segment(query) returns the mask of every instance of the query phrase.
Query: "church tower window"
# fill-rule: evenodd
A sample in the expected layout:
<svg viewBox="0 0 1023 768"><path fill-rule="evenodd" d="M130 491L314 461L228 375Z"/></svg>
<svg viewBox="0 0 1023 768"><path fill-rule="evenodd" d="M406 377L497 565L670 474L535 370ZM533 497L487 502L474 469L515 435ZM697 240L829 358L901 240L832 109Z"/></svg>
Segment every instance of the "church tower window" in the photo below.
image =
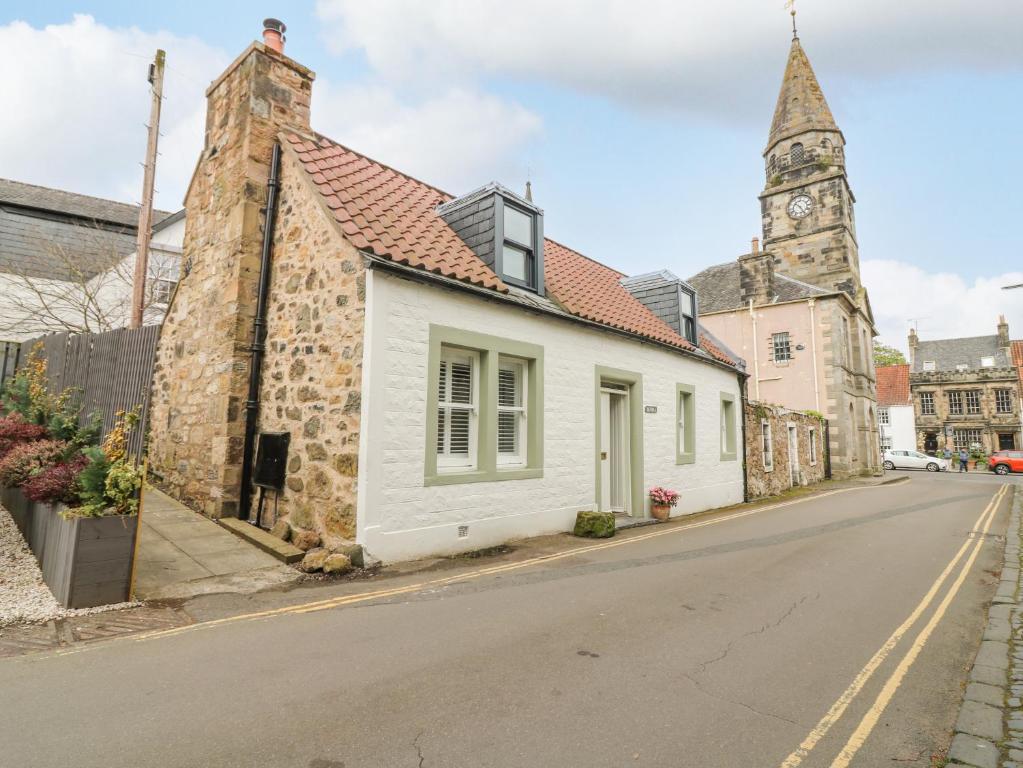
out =
<svg viewBox="0 0 1023 768"><path fill-rule="evenodd" d="M801 164L804 160L804 148L802 144L797 142L792 144L790 150L790 156L791 164L794 165Z"/></svg>

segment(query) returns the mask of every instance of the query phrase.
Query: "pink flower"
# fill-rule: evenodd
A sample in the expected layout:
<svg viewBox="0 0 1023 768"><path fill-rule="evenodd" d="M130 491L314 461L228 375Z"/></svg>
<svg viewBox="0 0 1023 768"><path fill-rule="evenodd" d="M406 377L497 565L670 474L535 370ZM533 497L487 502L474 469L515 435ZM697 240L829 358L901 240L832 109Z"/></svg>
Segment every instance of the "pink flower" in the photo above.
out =
<svg viewBox="0 0 1023 768"><path fill-rule="evenodd" d="M650 490L649 495L652 503L656 505L674 507L677 505L680 494L672 490L661 487L655 487Z"/></svg>

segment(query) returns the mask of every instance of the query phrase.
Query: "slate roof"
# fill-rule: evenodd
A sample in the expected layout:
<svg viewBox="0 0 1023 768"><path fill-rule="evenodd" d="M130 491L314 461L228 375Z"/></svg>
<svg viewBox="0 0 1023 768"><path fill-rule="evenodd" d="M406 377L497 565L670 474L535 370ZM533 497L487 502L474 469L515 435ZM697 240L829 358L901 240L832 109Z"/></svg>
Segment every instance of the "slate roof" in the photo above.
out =
<svg viewBox="0 0 1023 768"><path fill-rule="evenodd" d="M912 373L924 372L923 363L927 361L935 361L935 371L955 371L957 365L966 364L971 370L982 368L981 357L994 357L995 367L999 368L1012 367L1012 363L1004 350L999 347L999 338L996 334L983 336L927 341L919 341L914 357Z"/></svg>
<svg viewBox="0 0 1023 768"><path fill-rule="evenodd" d="M318 134L312 138L295 134L283 135L333 214L343 233L357 248L375 256L406 266L509 295L509 287L478 257L437 213L437 207L455 198L434 187L369 158ZM695 350L692 344L648 310L621 285L623 274L548 238L544 246L545 281L548 294L562 310L574 316L683 349ZM733 366L733 361L708 339L703 351L718 361ZM517 290L510 294L522 301Z"/></svg>
<svg viewBox="0 0 1023 768"><path fill-rule="evenodd" d="M794 38L791 47L768 139L769 148L779 141L808 130L826 130L839 131L807 56L798 38Z"/></svg>
<svg viewBox="0 0 1023 768"><path fill-rule="evenodd" d="M87 280L135 251L138 207L117 202L0 178L0 272L32 278L71 281ZM170 212L154 211L154 223L171 217Z"/></svg>
<svg viewBox="0 0 1023 768"><path fill-rule="evenodd" d="M700 314L707 314L738 309L744 306L741 298L740 279L740 266L738 260L709 267L686 281L696 289L699 303L698 310ZM834 292L803 282L779 273L774 272L774 302L783 302L834 294Z"/></svg>
<svg viewBox="0 0 1023 768"><path fill-rule="evenodd" d="M876 367L877 403L882 406L894 406L907 405L911 403L909 376L910 365L906 364Z"/></svg>

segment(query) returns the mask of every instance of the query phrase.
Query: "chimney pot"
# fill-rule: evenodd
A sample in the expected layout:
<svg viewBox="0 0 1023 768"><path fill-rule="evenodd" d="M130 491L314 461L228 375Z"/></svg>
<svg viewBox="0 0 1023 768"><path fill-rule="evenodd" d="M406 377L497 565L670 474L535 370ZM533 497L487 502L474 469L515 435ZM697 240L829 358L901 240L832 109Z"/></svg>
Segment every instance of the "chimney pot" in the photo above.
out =
<svg viewBox="0 0 1023 768"><path fill-rule="evenodd" d="M263 21L263 41L264 45L278 53L283 54L284 49L286 25L278 19L268 18Z"/></svg>
<svg viewBox="0 0 1023 768"><path fill-rule="evenodd" d="M753 237L751 243L751 253L755 254L759 252L759 237Z"/></svg>

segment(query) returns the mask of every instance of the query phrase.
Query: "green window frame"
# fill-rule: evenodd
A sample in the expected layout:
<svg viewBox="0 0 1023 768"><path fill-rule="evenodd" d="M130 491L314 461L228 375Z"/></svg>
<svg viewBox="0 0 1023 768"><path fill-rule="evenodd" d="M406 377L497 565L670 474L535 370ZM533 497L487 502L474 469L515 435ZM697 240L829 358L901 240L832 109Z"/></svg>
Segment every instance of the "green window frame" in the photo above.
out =
<svg viewBox="0 0 1023 768"><path fill-rule="evenodd" d="M736 399L734 393L720 392L720 401L721 438L720 455L721 461L733 461L737 459L736 438Z"/></svg>
<svg viewBox="0 0 1023 768"><path fill-rule="evenodd" d="M677 383L675 396L676 410L676 464L681 465L695 463L695 439L696 435L695 410L695 387L687 384Z"/></svg>
<svg viewBox="0 0 1023 768"><path fill-rule="evenodd" d="M431 324L429 328L429 345L427 381L424 482L425 486L539 478L543 475L543 346L450 327ZM438 467L438 422L441 355L451 350L461 350L471 353L478 362L477 380L475 431L475 458L470 469ZM510 361L524 367L523 381L525 412L523 419L525 456L512 465L498 459L500 369Z"/></svg>

